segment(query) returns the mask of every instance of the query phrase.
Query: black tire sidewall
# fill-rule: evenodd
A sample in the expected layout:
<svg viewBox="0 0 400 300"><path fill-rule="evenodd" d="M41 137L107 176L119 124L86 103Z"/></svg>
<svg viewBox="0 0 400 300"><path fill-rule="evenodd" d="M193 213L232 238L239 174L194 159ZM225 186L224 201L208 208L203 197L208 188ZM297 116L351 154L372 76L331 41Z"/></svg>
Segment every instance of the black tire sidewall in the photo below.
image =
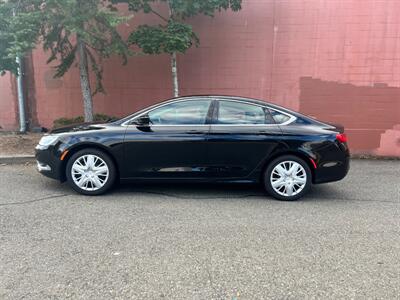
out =
<svg viewBox="0 0 400 300"><path fill-rule="evenodd" d="M292 155L285 155L277 158L270 162L266 169L264 173L263 180L264 187L268 194L276 199L284 201L294 201L299 199L305 195L310 189L312 184L312 175L311 170L307 163L302 159L296 156ZM307 178L306 185L300 193L293 196L283 196L277 193L273 188L270 181L270 177L273 169L280 163L284 161L293 161L299 163L305 170Z"/></svg>
<svg viewBox="0 0 400 300"><path fill-rule="evenodd" d="M100 150L88 148L89 149L84 149L77 152L71 156L67 163L66 170L66 177L69 185L77 192L81 194L86 195L92 196L104 194L106 192L111 189L114 184L116 177L116 169L114 163L111 158L107 154ZM106 183L103 187L98 190L94 191L87 191L82 189L76 185L72 177L71 172L72 167L75 161L80 157L84 155L89 155L87 154L92 154L97 156L104 160L109 170L109 175L108 179Z"/></svg>

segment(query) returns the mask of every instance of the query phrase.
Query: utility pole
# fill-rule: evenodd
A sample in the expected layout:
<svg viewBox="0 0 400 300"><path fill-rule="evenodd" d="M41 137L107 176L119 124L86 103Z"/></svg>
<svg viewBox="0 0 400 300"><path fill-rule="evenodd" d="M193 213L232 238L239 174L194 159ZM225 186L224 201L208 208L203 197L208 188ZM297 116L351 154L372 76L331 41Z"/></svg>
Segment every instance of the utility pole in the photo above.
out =
<svg viewBox="0 0 400 300"><path fill-rule="evenodd" d="M18 100L19 118L20 132L25 134L26 130L26 121L25 100L24 92L23 77L24 69L23 67L22 58L19 56L16 57L16 62L18 66L17 83L17 94ZM13 12L13 13L14 18L16 14L16 10L14 7Z"/></svg>
<svg viewBox="0 0 400 300"><path fill-rule="evenodd" d="M17 86L18 99L19 117L20 131L21 133L25 133L27 129L26 126L26 120L25 101L23 79L23 65L22 60L19 56L18 58L17 56L16 61L18 65Z"/></svg>

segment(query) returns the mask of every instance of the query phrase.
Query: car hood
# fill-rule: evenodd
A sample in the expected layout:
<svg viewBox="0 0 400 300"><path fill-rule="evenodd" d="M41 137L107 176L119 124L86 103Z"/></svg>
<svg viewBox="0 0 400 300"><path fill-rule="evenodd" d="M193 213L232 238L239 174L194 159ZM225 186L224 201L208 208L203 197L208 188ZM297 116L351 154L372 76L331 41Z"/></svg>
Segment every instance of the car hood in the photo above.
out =
<svg viewBox="0 0 400 300"><path fill-rule="evenodd" d="M81 124L77 124L69 126L54 129L49 133L54 134L73 132L88 131L101 130L106 128L109 124L99 123L83 123Z"/></svg>

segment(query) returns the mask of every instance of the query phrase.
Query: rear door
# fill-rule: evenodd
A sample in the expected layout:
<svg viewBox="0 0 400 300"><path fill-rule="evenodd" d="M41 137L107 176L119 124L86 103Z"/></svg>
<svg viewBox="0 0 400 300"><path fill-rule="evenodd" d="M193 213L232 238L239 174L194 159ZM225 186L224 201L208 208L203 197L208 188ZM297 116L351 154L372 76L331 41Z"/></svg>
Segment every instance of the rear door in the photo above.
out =
<svg viewBox="0 0 400 300"><path fill-rule="evenodd" d="M275 123L267 108L250 102L235 100L217 100L214 112L208 140L208 150L209 176L216 178L247 178L257 167L273 150L279 142L279 136L281 136L281 130Z"/></svg>

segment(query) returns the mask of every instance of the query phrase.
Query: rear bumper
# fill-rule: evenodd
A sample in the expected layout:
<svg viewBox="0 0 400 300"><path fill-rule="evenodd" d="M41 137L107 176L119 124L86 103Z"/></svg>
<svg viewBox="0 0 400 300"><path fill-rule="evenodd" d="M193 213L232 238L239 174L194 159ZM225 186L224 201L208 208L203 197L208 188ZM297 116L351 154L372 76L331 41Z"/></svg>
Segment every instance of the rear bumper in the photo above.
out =
<svg viewBox="0 0 400 300"><path fill-rule="evenodd" d="M331 182L338 181L344 178L348 174L350 167L350 156L348 150L340 155L340 159L336 160L328 160L318 163L318 167L314 171L314 183L317 184Z"/></svg>
<svg viewBox="0 0 400 300"><path fill-rule="evenodd" d="M317 184L331 182L342 180L348 173L350 166L349 160L341 164L334 167L324 167L316 169L315 172L314 183Z"/></svg>

